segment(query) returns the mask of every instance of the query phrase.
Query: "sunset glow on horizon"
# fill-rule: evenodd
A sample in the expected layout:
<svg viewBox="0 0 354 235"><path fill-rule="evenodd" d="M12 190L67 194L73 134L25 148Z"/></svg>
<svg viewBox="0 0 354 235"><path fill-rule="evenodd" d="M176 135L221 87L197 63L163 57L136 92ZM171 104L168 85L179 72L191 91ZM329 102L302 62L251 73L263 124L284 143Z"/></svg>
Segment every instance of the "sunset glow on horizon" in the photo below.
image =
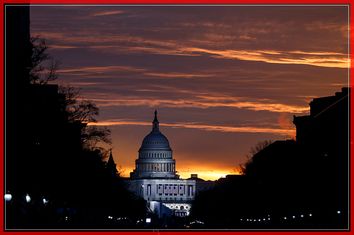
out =
<svg viewBox="0 0 354 235"><path fill-rule="evenodd" d="M178 170L177 173L180 177L182 179L187 179L191 177L191 174L197 174L199 179L200 178L204 180L217 180L221 178L225 178L226 176L231 174L233 175L237 175L241 174L240 170L236 168L234 169L213 169L212 166L203 168L199 168L199 165L190 165L186 168L179 167L178 162L178 156L177 158L177 166ZM123 169L118 168L119 172L121 169L122 171L120 175L124 177L129 177L131 172L132 172L134 168L133 166L129 168L127 166Z"/></svg>

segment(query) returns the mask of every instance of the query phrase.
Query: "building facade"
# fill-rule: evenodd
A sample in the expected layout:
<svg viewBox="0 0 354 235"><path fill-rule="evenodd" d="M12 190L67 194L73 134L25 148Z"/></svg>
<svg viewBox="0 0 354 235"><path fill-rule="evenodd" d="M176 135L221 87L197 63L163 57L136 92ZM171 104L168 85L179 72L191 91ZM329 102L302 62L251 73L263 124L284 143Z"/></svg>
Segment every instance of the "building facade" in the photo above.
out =
<svg viewBox="0 0 354 235"><path fill-rule="evenodd" d="M349 155L350 139L349 125L350 119L350 102L351 88L347 87L343 87L340 91L331 96L316 98L310 102L310 114L305 116L294 116L293 122L296 126L296 141L301 148L311 156L306 162L313 161L316 165L316 173L322 168L322 172L317 174L321 176L322 187L322 201L324 201L327 209L333 207L340 211L347 211L349 203L349 185L350 173L349 169L350 163L350 153Z"/></svg>
<svg viewBox="0 0 354 235"><path fill-rule="evenodd" d="M142 144L138 152L138 158L135 163L135 168L130 175L129 186L130 190L147 201L150 210L155 213L160 217L176 215L174 216L188 216L191 208L191 203L194 199L196 191L196 181L192 179L180 179L176 171L176 162L173 158L173 152L166 136L161 133L159 126L159 122L157 118L157 111L155 111L155 115L152 124L152 131L143 139Z"/></svg>

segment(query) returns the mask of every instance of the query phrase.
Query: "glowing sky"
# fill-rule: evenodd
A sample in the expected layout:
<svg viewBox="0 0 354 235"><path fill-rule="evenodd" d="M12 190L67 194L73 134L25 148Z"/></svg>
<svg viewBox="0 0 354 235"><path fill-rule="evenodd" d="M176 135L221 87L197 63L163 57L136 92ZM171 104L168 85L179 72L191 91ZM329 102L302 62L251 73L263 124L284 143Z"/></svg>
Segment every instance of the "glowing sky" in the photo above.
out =
<svg viewBox="0 0 354 235"><path fill-rule="evenodd" d="M107 125L112 132L114 158L125 176L132 170L143 137L150 131L154 108L158 109L162 132L169 138L177 164L177 169L182 177L188 177L190 173L198 173L201 178L216 179L227 174L237 173L239 164L245 163L248 150L259 141L292 138L294 134L292 115L302 115L308 112L308 102L315 97L332 95L348 84L348 10L345 6L171 6L31 6L31 33L46 38L52 56L61 62L58 83L81 88L81 96L94 102L100 107L99 125Z"/></svg>

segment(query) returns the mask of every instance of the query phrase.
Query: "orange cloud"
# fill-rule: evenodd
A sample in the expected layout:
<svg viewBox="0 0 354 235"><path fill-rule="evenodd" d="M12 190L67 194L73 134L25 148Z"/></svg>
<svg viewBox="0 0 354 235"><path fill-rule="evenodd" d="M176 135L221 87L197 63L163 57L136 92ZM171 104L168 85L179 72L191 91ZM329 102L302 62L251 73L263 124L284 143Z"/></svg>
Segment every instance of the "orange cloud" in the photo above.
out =
<svg viewBox="0 0 354 235"><path fill-rule="evenodd" d="M52 44L51 43L50 48L55 49L71 49L78 48L78 46L68 45L62 45Z"/></svg>
<svg viewBox="0 0 354 235"><path fill-rule="evenodd" d="M241 50L236 48L224 49L211 49L198 44L198 40L191 40L196 44L191 46L184 44L179 41L169 40L148 39L136 36L126 35L112 35L108 36L102 35L93 35L82 32L78 35L67 35L59 33L52 33L42 32L43 36L48 39L57 41L56 47L60 48L59 42L68 44L83 43L83 47L85 46L92 49L102 50L108 53L145 53L169 55L192 56L198 56L207 55L215 58L219 58L235 60L254 61L276 64L310 65L313 66L339 68L349 68L350 64L347 53L342 53L327 51L290 51L268 50ZM67 48L71 45L64 45L62 46ZM210 47L214 44L211 44L207 47Z"/></svg>
<svg viewBox="0 0 354 235"><path fill-rule="evenodd" d="M231 50L233 49L223 50L207 49L195 47L185 48L182 49L189 53L193 52L197 53L208 54L212 56L212 57L228 59L233 59L249 61L256 61L268 63L279 64L296 64L317 66L324 67L345 68L349 68L350 64L350 60L348 58L348 54L337 53L329 52L304 52L300 58L295 56L301 53L293 53L290 51L275 51L253 50Z"/></svg>
<svg viewBox="0 0 354 235"><path fill-rule="evenodd" d="M171 78L193 78L208 77L212 77L215 75L207 74L202 74L184 73L173 73L175 72L167 73L163 73L151 72L147 72L149 73L144 73L144 75L152 76L156 77Z"/></svg>
<svg viewBox="0 0 354 235"><path fill-rule="evenodd" d="M207 55L214 58L261 62L273 64L306 65L334 68L349 68L350 64L350 61L347 54L343 53L327 52L314 52L312 51L300 53L297 51L282 51L260 50L248 50L226 49L210 49L198 47L194 47L182 46L176 43L170 42L168 46L164 45L159 45L158 41L142 41L140 46L133 46L133 45L124 47L116 46L110 46L106 48L106 52L111 53L146 53L166 55L185 56L198 56ZM145 43L153 43L150 45L145 45ZM98 47L89 47L93 49ZM98 48L102 50L102 47Z"/></svg>
<svg viewBox="0 0 354 235"><path fill-rule="evenodd" d="M92 16L104 16L113 15L122 14L125 12L121 10L116 10L114 11L104 11L98 12L93 14Z"/></svg>
<svg viewBox="0 0 354 235"><path fill-rule="evenodd" d="M92 73L96 73L115 72L123 72L121 71L128 72L141 72L145 71L145 69L128 66L85 66L81 67L72 68L60 69L56 71L59 73L69 73L73 74L82 73L88 73L88 72Z"/></svg>
<svg viewBox="0 0 354 235"><path fill-rule="evenodd" d="M242 127L231 126L213 125L194 123L162 123L159 125L173 128L177 128L196 129L206 131L226 132L237 133L268 133L282 135L287 136L291 135L296 131L292 128L285 129L279 128L256 127L250 126L240 126ZM88 123L88 125L101 126L118 126L129 125L150 126L151 122L136 121L126 120L115 119L115 120L100 121L96 123Z"/></svg>
<svg viewBox="0 0 354 235"><path fill-rule="evenodd" d="M214 107L225 107L241 109L245 109L255 111L260 111L296 113L303 113L308 112L309 108L308 106L289 105L285 104L275 103L269 100L263 100L261 99L253 101L245 101L246 98L238 97L221 96L205 95L198 95L194 98L184 99L145 99L134 97L124 97L113 99L104 99L92 98L93 101L97 102L98 106L102 107L113 106L132 106L167 107L182 108L186 107L199 108L204 109Z"/></svg>
<svg viewBox="0 0 354 235"><path fill-rule="evenodd" d="M284 113L281 113L278 118L278 123L280 128L285 129L293 129L294 127L294 126L288 114ZM291 132L289 133L291 138L295 139L296 134L295 132Z"/></svg>
<svg viewBox="0 0 354 235"><path fill-rule="evenodd" d="M277 112L284 113L282 112L291 113L301 113L306 112L310 109L306 106L289 105L277 103L272 103L267 99L260 99L256 101L245 101L244 102L245 98L228 96L206 96L200 95L199 98L210 101L209 107L227 107L242 108L251 110L256 111L264 111Z"/></svg>

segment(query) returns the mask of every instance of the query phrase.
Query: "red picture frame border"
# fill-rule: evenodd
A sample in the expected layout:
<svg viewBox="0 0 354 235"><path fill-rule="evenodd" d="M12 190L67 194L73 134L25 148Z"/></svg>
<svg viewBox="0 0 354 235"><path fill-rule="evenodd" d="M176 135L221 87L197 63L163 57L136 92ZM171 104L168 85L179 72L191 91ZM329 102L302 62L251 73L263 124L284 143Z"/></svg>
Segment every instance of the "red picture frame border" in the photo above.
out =
<svg viewBox="0 0 354 235"><path fill-rule="evenodd" d="M350 0L263 0L176 0L113 0L1 0L0 13L0 18L2 22L0 25L1 41L0 52L2 55L0 59L1 80L0 85L0 123L1 121L0 130L0 144L2 159L0 162L0 168L2 172L0 175L0 189L1 195L4 195L4 142L4 91L4 54L5 50L4 45L4 10L6 4L44 4L48 5L61 4L75 5L80 4L84 5L95 4L99 5L112 4L131 4L168 5L177 5L175 4L192 5L204 4L213 5L231 4L244 5L260 4L265 5L349 5L350 26L349 27L350 31L349 36L350 50L349 87L352 87L353 75L352 69L353 61L352 57L354 50L352 45L353 39L353 24L354 20L352 15L353 9L352 1ZM154 235L158 234L173 235L184 233L195 235L203 235L207 233L207 235L226 234L230 235L237 234L244 234L251 235L267 233L268 234L274 233L279 234L290 234L294 235L301 234L325 234L352 233L351 225L353 224L354 218L351 214L354 210L352 201L350 197L350 218L349 231L271 231L177 231L127 231L42 231L6 231L4 225L4 199L0 200L1 213L0 214L0 234L17 235L22 233L37 235L38 233L63 234L74 234L78 235L95 234L119 234L142 235ZM350 152L350 196L353 197L353 189L352 185L353 179L353 175L351 169L354 169L354 161L352 161L353 151L353 127L352 123L353 119L353 113L354 97L350 95L350 146L349 145Z"/></svg>

